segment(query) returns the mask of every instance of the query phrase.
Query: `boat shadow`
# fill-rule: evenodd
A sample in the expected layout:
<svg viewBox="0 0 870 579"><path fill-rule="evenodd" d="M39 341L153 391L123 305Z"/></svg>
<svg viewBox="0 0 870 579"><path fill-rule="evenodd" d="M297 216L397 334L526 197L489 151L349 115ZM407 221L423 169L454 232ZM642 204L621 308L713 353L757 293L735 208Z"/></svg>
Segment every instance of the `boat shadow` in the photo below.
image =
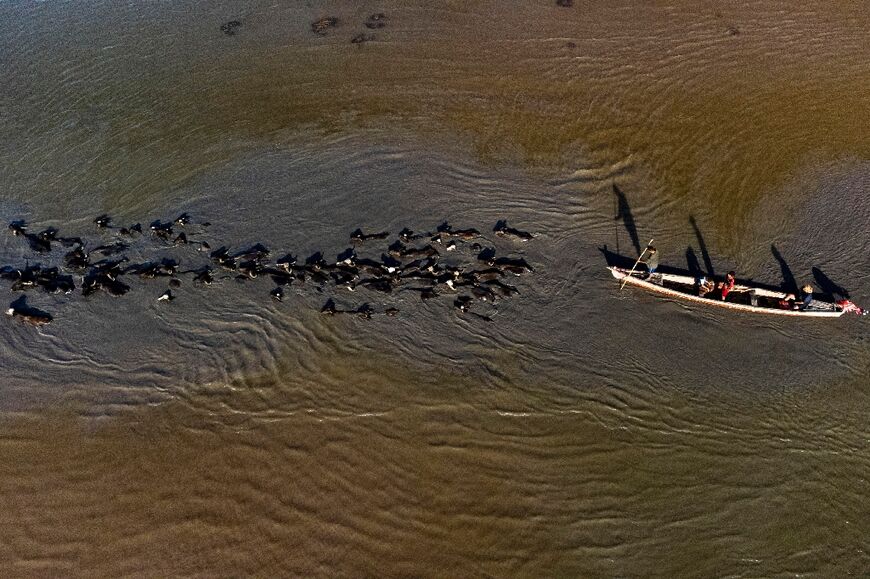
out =
<svg viewBox="0 0 870 579"><path fill-rule="evenodd" d="M686 249L687 268L665 265L660 265L655 272L660 273L687 276L697 278L703 275L715 281L722 281L725 276L715 276L704 273L692 247ZM637 258L623 255L613 251L606 245L598 247L604 258L608 267L615 267L629 269L635 264ZM775 292L783 292L782 284L778 285L759 282L752 278L743 278L737 277L735 282L739 285L750 285L757 288ZM637 271L644 271L643 266L639 265Z"/></svg>
<svg viewBox="0 0 870 579"><path fill-rule="evenodd" d="M664 265L659 265L656 271L661 273L693 277L697 279L704 276L714 281L722 281L725 276L715 274L714 265L703 234L693 214L689 218L689 223L694 233L701 256L700 260L693 246L688 246L685 251L686 268ZM778 284L761 283L752 278L744 278L736 277L736 284L747 285L770 291L797 295L799 291L797 282L788 264L776 246L770 245L772 255L779 265L782 276L782 282ZM637 255L641 253L640 241L631 207L624 192L614 183L612 188L616 198L616 210L615 221L622 220ZM836 297L849 298L848 291L831 280L818 267L813 267L812 272L822 298L832 302ZM612 251L606 244L598 248L604 257L608 267L631 269L637 261L637 257L620 254L619 243L619 231L617 227L616 236L616 251ZM645 272L645 266L639 263L638 271Z"/></svg>
<svg viewBox="0 0 870 579"><path fill-rule="evenodd" d="M688 268L683 268L661 264L655 272L678 275L696 277L703 275L701 268L693 249L690 246L686 251L686 255L688 263ZM630 270L638 258L619 254L609 249L606 244L598 248L604 257L608 267L616 267ZM641 263L635 270L641 272L645 271L645 266Z"/></svg>

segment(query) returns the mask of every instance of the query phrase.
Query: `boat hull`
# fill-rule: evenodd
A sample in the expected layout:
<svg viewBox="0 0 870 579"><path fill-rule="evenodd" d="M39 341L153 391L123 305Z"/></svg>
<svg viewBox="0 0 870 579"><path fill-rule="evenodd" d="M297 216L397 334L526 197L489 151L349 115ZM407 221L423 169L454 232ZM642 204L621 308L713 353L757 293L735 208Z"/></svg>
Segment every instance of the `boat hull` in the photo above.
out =
<svg viewBox="0 0 870 579"><path fill-rule="evenodd" d="M627 285L632 285L663 295L695 303L738 311L758 314L797 317L815 317L834 318L842 316L844 312L832 304L831 309L819 310L800 310L782 309L729 302L690 294L674 289L637 277L628 275L630 271L617 267L608 267L613 276ZM751 291L763 297L774 298L785 298L785 294L748 286L735 286L734 292L744 292ZM691 277L666 274L655 274L656 279L671 280L676 283L695 284Z"/></svg>

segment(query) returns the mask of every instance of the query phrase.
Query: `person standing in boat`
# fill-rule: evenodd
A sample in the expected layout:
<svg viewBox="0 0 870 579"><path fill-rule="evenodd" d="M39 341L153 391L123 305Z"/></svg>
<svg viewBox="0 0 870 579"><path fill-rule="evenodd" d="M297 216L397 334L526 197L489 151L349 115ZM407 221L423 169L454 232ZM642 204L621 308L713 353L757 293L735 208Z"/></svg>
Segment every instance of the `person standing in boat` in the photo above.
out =
<svg viewBox="0 0 870 579"><path fill-rule="evenodd" d="M726 300L727 296L733 289L735 285L736 281L736 275L734 271L729 271L726 275L725 280L719 284L719 288L721 293L721 300L724 301Z"/></svg>
<svg viewBox="0 0 870 579"><path fill-rule="evenodd" d="M659 257L656 248L652 246L648 246L647 251L648 257L640 262L646 264L647 270L645 277L649 277L651 275L655 272L659 265Z"/></svg>

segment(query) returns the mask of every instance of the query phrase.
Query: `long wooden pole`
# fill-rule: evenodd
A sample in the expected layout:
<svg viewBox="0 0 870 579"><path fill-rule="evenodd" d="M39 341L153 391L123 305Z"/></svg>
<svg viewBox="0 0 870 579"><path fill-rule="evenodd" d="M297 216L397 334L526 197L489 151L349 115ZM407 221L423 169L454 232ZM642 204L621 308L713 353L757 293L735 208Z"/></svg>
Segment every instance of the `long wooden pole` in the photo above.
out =
<svg viewBox="0 0 870 579"><path fill-rule="evenodd" d="M623 280L620 286L620 290L623 288L627 281L633 274L637 266L646 252L651 246L654 240L655 239L651 239L647 245L641 253L634 265L627 276Z"/></svg>

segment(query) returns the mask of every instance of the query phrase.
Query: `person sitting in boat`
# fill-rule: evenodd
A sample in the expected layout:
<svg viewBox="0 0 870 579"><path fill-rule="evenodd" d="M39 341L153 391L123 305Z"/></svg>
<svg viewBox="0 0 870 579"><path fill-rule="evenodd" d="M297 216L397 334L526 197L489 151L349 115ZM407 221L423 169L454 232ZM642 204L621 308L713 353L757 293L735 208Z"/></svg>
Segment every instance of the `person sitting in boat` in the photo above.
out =
<svg viewBox="0 0 870 579"><path fill-rule="evenodd" d="M725 280L719 283L719 287L721 295L721 300L724 301L726 300L727 296L733 289L735 285L736 281L736 275L734 271L729 271L726 275Z"/></svg>
<svg viewBox="0 0 870 579"><path fill-rule="evenodd" d="M648 257L640 262L645 264L647 268L647 271L644 277L647 278L654 273L658 267L659 263L659 257L656 248L650 245L647 249Z"/></svg>
<svg viewBox="0 0 870 579"><path fill-rule="evenodd" d="M801 310L805 310L809 308L812 304L814 300L813 294L814 290L813 285L807 284L801 288L802 296L801 302L797 305L796 309Z"/></svg>
<svg viewBox="0 0 870 579"><path fill-rule="evenodd" d="M699 297L705 297L712 292L715 288L714 282L703 275L702 275L697 278L697 292Z"/></svg>

